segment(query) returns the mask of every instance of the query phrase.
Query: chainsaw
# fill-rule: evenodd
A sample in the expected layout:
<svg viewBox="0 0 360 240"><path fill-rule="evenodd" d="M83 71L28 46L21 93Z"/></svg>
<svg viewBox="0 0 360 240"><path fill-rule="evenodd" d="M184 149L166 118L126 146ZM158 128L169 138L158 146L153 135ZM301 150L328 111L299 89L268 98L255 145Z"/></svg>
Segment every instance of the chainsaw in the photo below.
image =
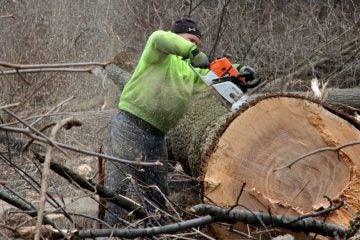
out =
<svg viewBox="0 0 360 240"><path fill-rule="evenodd" d="M207 85L211 87L220 98L223 103L233 112L237 111L246 101L248 97L246 93L249 88L253 88L257 86L262 80L260 77L254 78L252 73L245 71L240 73L237 68L233 66L228 58L224 57L215 60L210 63L209 67L210 71L205 75L200 74L190 63L190 66L192 69Z"/></svg>

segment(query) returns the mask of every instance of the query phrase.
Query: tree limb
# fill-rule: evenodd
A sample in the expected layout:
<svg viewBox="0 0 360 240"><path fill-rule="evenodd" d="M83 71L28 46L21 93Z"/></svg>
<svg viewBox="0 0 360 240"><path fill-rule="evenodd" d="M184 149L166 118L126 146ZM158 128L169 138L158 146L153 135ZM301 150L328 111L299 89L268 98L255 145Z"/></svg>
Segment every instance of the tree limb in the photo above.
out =
<svg viewBox="0 0 360 240"><path fill-rule="evenodd" d="M50 162L50 169L73 184L76 183L81 187L97 194L102 198L107 200L123 208L128 211L133 213L137 218L143 218L147 216L146 211L137 203L119 194L117 194L110 190L106 187L95 183L90 180L87 180L74 172L70 169L60 164L55 162ZM46 160L44 157L36 153L35 154L36 159L42 163Z"/></svg>
<svg viewBox="0 0 360 240"><path fill-rule="evenodd" d="M183 230L190 229L194 227L198 227L206 225L210 223L214 222L214 218L210 216L204 216L197 218L193 219L172 224L156 227L137 229L100 229L80 230L74 234L76 237L83 238L105 237L109 237L110 235L114 237L133 238L139 237L152 236L156 235L163 234L175 233Z"/></svg>
<svg viewBox="0 0 360 240"><path fill-rule="evenodd" d="M340 236L344 236L346 229L340 225L326 223L318 220L307 218L309 219L302 219L298 221L294 222L295 217L288 217L280 215L271 215L267 213L259 212L253 212L238 210L233 210L227 215L228 209L218 207L213 205L203 204L198 205L194 206L190 209L195 213L201 215L209 215L217 219L217 221L223 221L227 222L240 221L246 224L257 226L261 226L259 221L257 218L259 218L267 225L272 225L293 231L298 232L310 232L318 234L325 236L333 236L336 234ZM254 213L257 217L254 216Z"/></svg>
<svg viewBox="0 0 360 240"><path fill-rule="evenodd" d="M35 208L31 207L31 205L18 198L11 194L7 193L3 191L0 191L0 199L17 208L24 211L24 213L25 213L32 217L36 217L37 216L37 212ZM59 228L45 216L44 219L44 223L47 224L48 224L59 230ZM63 234L62 237L64 237Z"/></svg>
<svg viewBox="0 0 360 240"><path fill-rule="evenodd" d="M207 216L200 217L193 219L163 226L139 229L102 229L80 230L74 234L76 237L83 238L109 237L110 236L128 238L132 238L174 233L195 227L203 226L215 222L229 222L240 221L244 223L259 226L259 221L254 215L254 213L264 222L269 225L273 224L278 227L280 227L294 231L311 232L323 235L324 236L333 236L335 235L344 236L346 229L341 226L326 223L312 219L303 219L296 222L292 222L295 218L276 215L271 215L266 213L256 212L251 213L247 211L232 210L229 214L227 209L222 208L212 205L200 204L192 207L192 211L198 214Z"/></svg>

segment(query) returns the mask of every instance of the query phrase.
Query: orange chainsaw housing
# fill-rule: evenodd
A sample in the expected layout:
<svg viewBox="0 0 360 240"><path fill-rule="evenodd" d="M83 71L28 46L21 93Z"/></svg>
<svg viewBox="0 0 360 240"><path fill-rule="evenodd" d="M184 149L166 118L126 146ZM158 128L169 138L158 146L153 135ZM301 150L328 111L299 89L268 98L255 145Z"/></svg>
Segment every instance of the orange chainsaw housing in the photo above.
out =
<svg viewBox="0 0 360 240"><path fill-rule="evenodd" d="M215 60L210 63L209 67L218 77L229 76L237 76L239 73L237 69L233 66L228 58L224 57ZM238 79L243 82L246 83L246 81L244 77L239 77Z"/></svg>

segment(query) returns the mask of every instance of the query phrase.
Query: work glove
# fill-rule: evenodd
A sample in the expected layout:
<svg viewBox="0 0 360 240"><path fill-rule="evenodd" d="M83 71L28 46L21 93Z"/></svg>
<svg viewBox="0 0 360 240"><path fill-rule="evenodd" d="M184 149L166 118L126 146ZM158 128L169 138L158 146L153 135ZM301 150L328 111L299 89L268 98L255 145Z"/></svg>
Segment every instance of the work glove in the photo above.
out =
<svg viewBox="0 0 360 240"><path fill-rule="evenodd" d="M210 63L208 58L204 52L199 51L196 47L191 53L190 57L191 63L194 67L203 68L208 68L208 67Z"/></svg>
<svg viewBox="0 0 360 240"><path fill-rule="evenodd" d="M247 80L250 81L254 79L255 77L255 72L254 68L247 66L242 66L239 70L238 68L239 73L249 73L249 76L247 76Z"/></svg>

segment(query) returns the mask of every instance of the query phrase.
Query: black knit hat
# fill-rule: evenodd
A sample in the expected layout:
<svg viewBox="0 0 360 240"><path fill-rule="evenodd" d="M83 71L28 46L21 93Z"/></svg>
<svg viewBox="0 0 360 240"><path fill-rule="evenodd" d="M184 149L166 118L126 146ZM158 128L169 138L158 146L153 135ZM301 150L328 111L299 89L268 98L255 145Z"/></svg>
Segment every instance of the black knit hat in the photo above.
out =
<svg viewBox="0 0 360 240"><path fill-rule="evenodd" d="M187 33L192 34L200 38L202 37L201 34L200 30L198 29L197 24L195 21L188 17L183 17L180 19L175 21L171 28L171 31L175 33Z"/></svg>

